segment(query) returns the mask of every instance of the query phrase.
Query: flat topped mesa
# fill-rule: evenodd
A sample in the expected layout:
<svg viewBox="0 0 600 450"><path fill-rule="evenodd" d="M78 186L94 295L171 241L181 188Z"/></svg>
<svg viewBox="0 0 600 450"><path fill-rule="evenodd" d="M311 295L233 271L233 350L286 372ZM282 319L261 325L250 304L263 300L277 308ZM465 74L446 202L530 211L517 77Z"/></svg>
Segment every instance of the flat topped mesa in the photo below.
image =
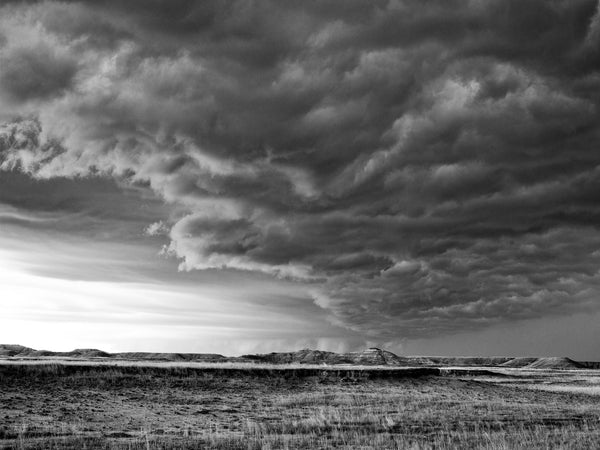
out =
<svg viewBox="0 0 600 450"><path fill-rule="evenodd" d="M391 352L374 347L370 348L360 352L351 353L347 354L352 356L353 363L367 365L407 365L409 359L400 357Z"/></svg>

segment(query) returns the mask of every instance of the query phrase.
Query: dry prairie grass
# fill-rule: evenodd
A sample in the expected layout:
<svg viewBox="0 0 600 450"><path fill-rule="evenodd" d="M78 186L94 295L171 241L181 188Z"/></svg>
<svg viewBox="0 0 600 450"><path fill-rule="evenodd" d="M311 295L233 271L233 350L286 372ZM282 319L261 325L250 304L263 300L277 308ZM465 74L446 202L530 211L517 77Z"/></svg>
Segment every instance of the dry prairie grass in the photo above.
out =
<svg viewBox="0 0 600 450"><path fill-rule="evenodd" d="M600 448L600 407L595 396L525 389L525 378L520 385L479 380L475 377L435 376L389 379L369 379L364 377L302 376L303 372L237 370L205 371L196 367L102 367L91 365L55 365L0 365L0 448L31 448L182 449L187 448L254 449L302 448L429 449L480 448L490 449L537 448ZM586 375L593 383L598 378Z"/></svg>

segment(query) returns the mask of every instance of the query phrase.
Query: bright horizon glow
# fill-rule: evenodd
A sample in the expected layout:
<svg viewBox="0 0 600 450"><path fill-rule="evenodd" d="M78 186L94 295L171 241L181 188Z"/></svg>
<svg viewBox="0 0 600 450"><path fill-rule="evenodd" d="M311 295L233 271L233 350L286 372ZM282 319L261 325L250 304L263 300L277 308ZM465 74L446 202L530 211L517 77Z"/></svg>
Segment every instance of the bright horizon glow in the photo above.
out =
<svg viewBox="0 0 600 450"><path fill-rule="evenodd" d="M29 274L6 252L0 252L0 282L3 294L0 302L3 312L0 322L4 342L10 336L17 343L24 345L44 345L49 348L72 349L74 343L87 347L102 344L107 351L117 350L123 340L140 340L144 338L153 338L185 336L181 324L161 325L168 313L146 312L140 308L143 304L180 303L190 302L190 294L166 291L155 287L138 283L125 283L94 281L65 280ZM216 306L217 300L204 294L195 294L193 301L202 302L205 318L220 314ZM202 338L226 332L225 328L204 323L195 325L195 338ZM148 330L150 324L154 329Z"/></svg>
<svg viewBox="0 0 600 450"><path fill-rule="evenodd" d="M30 273L31 268L22 252L0 250L0 284L2 288L0 326L0 343L25 345L32 348L56 351L68 351L78 348L96 348L110 352L134 351L167 352L220 353L232 356L259 351L284 350L290 347L318 347L341 351L347 350L345 339L337 336L316 339L307 338L306 334L321 334L329 324L302 316L287 315L283 304L281 309L260 307L258 315L252 287L201 285L176 286L171 284L110 281L97 281L62 279ZM285 289L274 286L272 296Z"/></svg>

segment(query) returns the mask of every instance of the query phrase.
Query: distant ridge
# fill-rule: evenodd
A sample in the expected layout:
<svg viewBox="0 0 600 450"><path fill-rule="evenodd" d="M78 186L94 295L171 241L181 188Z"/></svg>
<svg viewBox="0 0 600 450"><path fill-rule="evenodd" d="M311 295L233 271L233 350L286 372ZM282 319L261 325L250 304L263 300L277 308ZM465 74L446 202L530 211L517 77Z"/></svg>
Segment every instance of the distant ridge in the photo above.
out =
<svg viewBox="0 0 600 450"><path fill-rule="evenodd" d="M512 359L507 357L428 357L435 365L448 366L473 366L496 367Z"/></svg>
<svg viewBox="0 0 600 450"><path fill-rule="evenodd" d="M522 357L518 357L509 360L499 365L502 367L513 368L520 368L525 367L537 361L539 358Z"/></svg>
<svg viewBox="0 0 600 450"><path fill-rule="evenodd" d="M269 364L351 365L370 366L417 367L484 367L542 369L600 369L600 362L578 362L566 357L544 357L540 358L530 357L447 357L399 356L389 351L374 347L358 352L338 353L318 350L304 349L292 352L276 352L265 354L249 354L238 357L228 357L218 354L132 352L110 353L95 349L77 349L67 352L54 352L46 350L39 350L19 345L0 344L0 358L31 359L54 358L120 360L159 361L172 362L249 362Z"/></svg>
<svg viewBox="0 0 600 450"><path fill-rule="evenodd" d="M547 357L545 358L539 358L534 362L525 367L527 368L536 369L569 369L584 368L584 366L575 361L565 357Z"/></svg>
<svg viewBox="0 0 600 450"><path fill-rule="evenodd" d="M76 349L67 353L71 356L91 357L93 358L100 357L110 357L110 354L106 352L96 349Z"/></svg>
<svg viewBox="0 0 600 450"><path fill-rule="evenodd" d="M4 344L0 344L0 356L7 357L17 356L22 355L24 356L30 353L35 351L34 349L27 347L19 345Z"/></svg>
<svg viewBox="0 0 600 450"><path fill-rule="evenodd" d="M124 359L154 360L173 361L186 361L209 362L214 362L225 361L229 358L219 354L207 354L185 353L162 353L140 352L125 352L123 353L116 353L112 355L114 357Z"/></svg>
<svg viewBox="0 0 600 450"><path fill-rule="evenodd" d="M590 369L600 369L600 361L578 361L579 364L583 366L583 368Z"/></svg>
<svg viewBox="0 0 600 450"><path fill-rule="evenodd" d="M419 363L408 358L404 357L400 357L391 352L377 348L370 348L360 352L337 353L317 350L305 349L294 352L275 353L252 355L244 355L240 358L260 362L276 364L287 364L291 363L308 364L326 364L330 365L341 364L368 365L383 365L404 366L427 365L423 361Z"/></svg>
<svg viewBox="0 0 600 450"><path fill-rule="evenodd" d="M99 358L145 360L170 361L200 361L207 362L228 360L225 356L217 354L174 353L127 352L117 353L110 353L96 349L77 349L67 352L54 352L46 350L37 350L19 345L12 345L0 344L0 357L32 358L55 357L60 357L80 359L94 359Z"/></svg>

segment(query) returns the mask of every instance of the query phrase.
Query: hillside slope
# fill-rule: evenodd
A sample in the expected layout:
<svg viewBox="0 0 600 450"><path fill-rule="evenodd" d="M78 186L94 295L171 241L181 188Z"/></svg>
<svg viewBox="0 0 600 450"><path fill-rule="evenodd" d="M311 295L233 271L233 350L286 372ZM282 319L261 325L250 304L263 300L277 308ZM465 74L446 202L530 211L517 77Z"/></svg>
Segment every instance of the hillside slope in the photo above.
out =
<svg viewBox="0 0 600 450"><path fill-rule="evenodd" d="M273 364L347 365L368 366L415 367L485 367L543 369L565 369L600 368L600 363L596 362L580 363L566 357L545 357L541 358L527 357L447 357L399 356L389 351L374 347L362 351L341 353L308 349L291 352L276 352L265 354L249 354L238 357L227 357L219 354L131 352L111 353L96 349L77 349L67 352L54 352L46 350L38 350L20 345L0 344L0 358L30 359L49 358L124 360L177 362L246 362Z"/></svg>

